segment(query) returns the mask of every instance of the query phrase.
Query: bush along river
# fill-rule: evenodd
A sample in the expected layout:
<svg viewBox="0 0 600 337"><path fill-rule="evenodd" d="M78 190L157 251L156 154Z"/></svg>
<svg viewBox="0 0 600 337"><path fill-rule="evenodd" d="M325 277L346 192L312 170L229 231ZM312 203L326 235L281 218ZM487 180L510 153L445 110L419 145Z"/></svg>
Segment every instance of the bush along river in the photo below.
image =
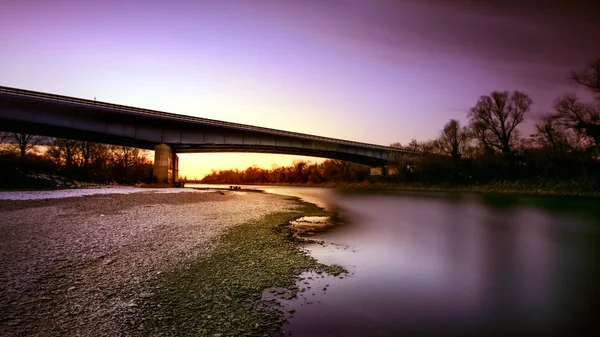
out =
<svg viewBox="0 0 600 337"><path fill-rule="evenodd" d="M342 215L329 231L309 235L322 243L305 246L311 255L324 265L340 265L349 270L350 274L333 276L325 273L304 273L296 284L299 290L297 298L279 299L289 316L278 335L309 336L484 335L494 334L541 335L559 335L597 330L600 275L600 200L596 198L428 193L370 192L293 187L257 187L272 193L295 195Z"/></svg>

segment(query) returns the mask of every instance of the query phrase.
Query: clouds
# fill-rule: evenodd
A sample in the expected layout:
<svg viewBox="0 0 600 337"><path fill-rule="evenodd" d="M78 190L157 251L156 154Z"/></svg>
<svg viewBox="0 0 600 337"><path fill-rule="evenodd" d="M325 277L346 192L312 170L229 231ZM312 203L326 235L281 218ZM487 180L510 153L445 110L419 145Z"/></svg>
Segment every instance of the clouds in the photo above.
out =
<svg viewBox="0 0 600 337"><path fill-rule="evenodd" d="M573 68L600 54L600 45L597 41L597 34L600 30L600 21L594 15L594 9L584 2L530 1L419 1L356 1L320 2L312 1L301 5L286 3L274 6L270 3L264 10L286 27L298 30L315 38L348 50L356 55L362 55L389 62L405 62L428 58L432 60L448 58L465 59L519 74L520 68L527 70L529 76L537 76L547 81L549 67L561 71Z"/></svg>
<svg viewBox="0 0 600 337"><path fill-rule="evenodd" d="M365 137L359 140L385 144L400 140L394 133L421 138L436 134L449 118L461 118L480 95L496 90L521 90L531 95L538 106L549 107L556 96L565 92L569 71L582 67L588 60L600 55L600 46L595 35L600 29L593 9L580 2L574 2L492 0L470 1L393 1L337 0L325 1L174 1L170 2L118 1L89 2L24 0L11 3L0 15L0 39L9 51L1 56L0 72L8 85L86 97L100 96L127 104L154 103L155 93L166 96L159 107L184 112L189 111L233 121L243 121L253 110L270 111L257 124L345 138ZM335 129L330 126L301 126L299 120L317 120L324 115L347 122L347 127ZM387 129L370 135L358 132L366 122L374 124L368 129ZM381 120L395 120L406 129L398 133L388 122L377 125ZM179 105L182 91L197 94ZM293 123L278 122L282 115L298 119ZM364 115L374 115L365 122Z"/></svg>

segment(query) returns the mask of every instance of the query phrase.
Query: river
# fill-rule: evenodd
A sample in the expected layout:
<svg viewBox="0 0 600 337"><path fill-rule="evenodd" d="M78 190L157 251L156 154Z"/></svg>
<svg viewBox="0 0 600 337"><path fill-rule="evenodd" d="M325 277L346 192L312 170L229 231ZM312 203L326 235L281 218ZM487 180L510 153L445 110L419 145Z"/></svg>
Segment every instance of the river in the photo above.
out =
<svg viewBox="0 0 600 337"><path fill-rule="evenodd" d="M298 187L248 186L279 194L293 195L340 213L344 221L331 231L313 236L326 244L308 246L309 253L322 263L343 265L352 273L344 278L306 274L298 284L303 290L295 300L284 301L285 307L294 309L282 330L294 336L376 336L419 335L557 334L579 332L596 326L600 278L600 200L591 198L538 197L432 193L368 192Z"/></svg>

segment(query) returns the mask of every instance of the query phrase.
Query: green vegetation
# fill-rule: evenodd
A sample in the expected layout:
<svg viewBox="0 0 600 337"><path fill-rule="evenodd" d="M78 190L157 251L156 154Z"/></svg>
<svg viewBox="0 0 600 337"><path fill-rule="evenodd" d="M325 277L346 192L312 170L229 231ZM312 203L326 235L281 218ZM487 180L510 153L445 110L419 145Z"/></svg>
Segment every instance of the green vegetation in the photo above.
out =
<svg viewBox="0 0 600 337"><path fill-rule="evenodd" d="M164 282L154 298L145 307L145 334L153 334L212 336L216 334L242 336L271 336L283 322L284 317L282 312L278 311L275 303L261 301L261 295L264 290L274 286L286 289L295 294L298 290L294 283L302 271L311 270L338 275L347 271L338 266L327 266L319 263L299 249L299 242L293 238L292 231L286 224L291 220L304 215L327 215L325 211L311 204L302 203L297 210L272 214L258 221L235 227L222 236L214 252L208 258L174 270L165 275Z"/></svg>

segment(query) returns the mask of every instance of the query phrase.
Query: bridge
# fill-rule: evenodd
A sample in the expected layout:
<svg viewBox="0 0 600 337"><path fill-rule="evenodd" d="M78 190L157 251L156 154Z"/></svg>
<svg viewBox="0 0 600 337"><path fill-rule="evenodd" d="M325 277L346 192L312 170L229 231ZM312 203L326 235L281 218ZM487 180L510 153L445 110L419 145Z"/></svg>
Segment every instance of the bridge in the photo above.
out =
<svg viewBox="0 0 600 337"><path fill-rule="evenodd" d="M403 149L286 131L170 113L60 95L0 86L0 131L16 132L134 147L155 151L154 166L154 178L157 183L175 183L178 179L178 153L225 152L252 152L301 155L344 160L374 166L383 166L403 155L419 153Z"/></svg>

